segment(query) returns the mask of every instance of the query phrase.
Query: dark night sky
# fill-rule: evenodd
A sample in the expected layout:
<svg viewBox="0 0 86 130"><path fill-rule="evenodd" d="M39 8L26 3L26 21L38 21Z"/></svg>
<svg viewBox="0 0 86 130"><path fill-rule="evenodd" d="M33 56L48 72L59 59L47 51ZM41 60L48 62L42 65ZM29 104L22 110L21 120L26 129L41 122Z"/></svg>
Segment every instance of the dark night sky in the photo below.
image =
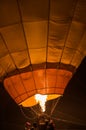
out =
<svg viewBox="0 0 86 130"><path fill-rule="evenodd" d="M86 58L84 58L81 64L78 68L76 72L73 76L68 85L63 96L60 100L55 109L52 116L57 118L57 124L65 125L66 123L66 128L71 129L77 125L77 128L85 129L83 127L86 123ZM22 114L19 107L10 97L4 89L2 83L0 85L1 86L0 89L0 130L24 130L24 125L26 120ZM48 106L50 105L52 101L50 102L48 102L47 105ZM48 109L50 108L49 106ZM71 123L73 124L70 124Z"/></svg>
<svg viewBox="0 0 86 130"><path fill-rule="evenodd" d="M84 58L84 59L79 67L73 77L70 81L66 89L63 97L61 101L60 101L57 109L63 113L64 113L64 118L67 118L70 120L75 121L75 123L79 124L80 123L85 125L86 123L86 58ZM67 117L66 116L67 114Z"/></svg>

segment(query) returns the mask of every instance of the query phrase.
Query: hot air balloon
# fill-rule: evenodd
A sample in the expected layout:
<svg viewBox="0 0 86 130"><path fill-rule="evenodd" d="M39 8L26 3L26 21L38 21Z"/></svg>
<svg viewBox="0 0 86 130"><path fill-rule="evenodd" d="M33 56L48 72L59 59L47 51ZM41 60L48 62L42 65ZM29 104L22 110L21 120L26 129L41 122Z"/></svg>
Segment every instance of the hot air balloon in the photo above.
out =
<svg viewBox="0 0 86 130"><path fill-rule="evenodd" d="M85 15L86 9L86 1L84 0L27 0L1 0L0 3L0 81L3 82L4 86L7 91L17 104L25 106L32 106L36 104L36 102L34 99L34 95L37 94L48 95L47 101L48 100L59 97L64 94L65 89L72 76L86 54L86 19Z"/></svg>

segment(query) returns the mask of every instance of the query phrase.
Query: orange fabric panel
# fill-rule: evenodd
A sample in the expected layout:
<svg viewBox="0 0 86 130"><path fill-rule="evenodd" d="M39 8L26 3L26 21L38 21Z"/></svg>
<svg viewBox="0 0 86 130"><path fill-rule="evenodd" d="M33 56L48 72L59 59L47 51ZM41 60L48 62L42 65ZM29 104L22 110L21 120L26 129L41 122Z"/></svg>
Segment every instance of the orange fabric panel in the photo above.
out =
<svg viewBox="0 0 86 130"><path fill-rule="evenodd" d="M43 89L38 89L37 92L39 94L47 94L47 92L45 88L41 88Z"/></svg>
<svg viewBox="0 0 86 130"><path fill-rule="evenodd" d="M55 69L47 69L46 72L46 86L47 88L51 87L55 87L56 80L56 76L57 70Z"/></svg>
<svg viewBox="0 0 86 130"><path fill-rule="evenodd" d="M21 101L19 102L21 102L28 98L29 94L26 92L19 96L21 99ZM16 100L18 98L17 96Z"/></svg>
<svg viewBox="0 0 86 130"><path fill-rule="evenodd" d="M15 102L19 104L21 101L21 97L17 97L15 100L14 98Z"/></svg>
<svg viewBox="0 0 86 130"><path fill-rule="evenodd" d="M18 104L30 97L38 93L41 94L61 94L61 95L63 94L68 82L69 82L70 79L72 75L72 72L66 71L68 70L54 69L41 69L39 70L35 70L32 72L25 72L21 74L19 74L9 77L8 78L4 80L4 85L6 89L12 97Z"/></svg>
<svg viewBox="0 0 86 130"><path fill-rule="evenodd" d="M21 75L22 77L22 81L24 85L25 89L27 92L35 90L36 88L34 80L32 73L33 72L25 72L27 73L22 73Z"/></svg>
<svg viewBox="0 0 86 130"><path fill-rule="evenodd" d="M16 90L19 95L22 95L20 94L25 93L25 89L23 83L22 84L22 79L20 74L16 75L15 75L11 77L11 78L13 85L13 86ZM10 81L10 78L9 79Z"/></svg>
<svg viewBox="0 0 86 130"><path fill-rule="evenodd" d="M55 94L55 87L51 88L48 87L46 90L46 93L49 94Z"/></svg>
<svg viewBox="0 0 86 130"><path fill-rule="evenodd" d="M57 88L55 88L55 93L57 93L63 95L65 89Z"/></svg>
<svg viewBox="0 0 86 130"><path fill-rule="evenodd" d="M29 97L30 97L36 94L37 92L37 90L32 90L34 91L28 91Z"/></svg>
<svg viewBox="0 0 86 130"><path fill-rule="evenodd" d="M56 86L57 88L61 88L65 89L65 88L67 85L72 76L72 73L66 70L60 70L62 69L58 70L57 71L57 75Z"/></svg>
<svg viewBox="0 0 86 130"><path fill-rule="evenodd" d="M5 88L7 91L12 97L14 100L18 95L18 94L14 86L13 86L11 78L7 78L6 80L5 78L4 84Z"/></svg>
<svg viewBox="0 0 86 130"><path fill-rule="evenodd" d="M45 88L45 69L41 69L43 70L39 70L33 71L35 82L37 90L40 89Z"/></svg>

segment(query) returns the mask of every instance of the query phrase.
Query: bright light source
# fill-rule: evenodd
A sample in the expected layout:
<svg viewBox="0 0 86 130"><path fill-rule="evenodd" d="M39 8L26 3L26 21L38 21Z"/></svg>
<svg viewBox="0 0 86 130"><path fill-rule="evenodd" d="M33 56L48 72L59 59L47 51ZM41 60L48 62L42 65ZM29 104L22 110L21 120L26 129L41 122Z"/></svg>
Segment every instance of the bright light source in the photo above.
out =
<svg viewBox="0 0 86 130"><path fill-rule="evenodd" d="M36 94L35 97L36 101L40 104L42 111L43 112L45 112L45 107L46 109L45 104L47 100L47 95Z"/></svg>

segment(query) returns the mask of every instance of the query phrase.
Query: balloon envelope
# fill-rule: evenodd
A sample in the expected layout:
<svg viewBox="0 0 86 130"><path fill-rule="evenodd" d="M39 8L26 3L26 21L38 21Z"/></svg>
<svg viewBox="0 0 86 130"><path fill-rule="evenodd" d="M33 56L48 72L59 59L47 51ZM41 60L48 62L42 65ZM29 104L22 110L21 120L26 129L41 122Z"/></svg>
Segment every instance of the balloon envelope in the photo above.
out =
<svg viewBox="0 0 86 130"><path fill-rule="evenodd" d="M1 0L0 3L0 32L0 79L4 84L4 86L13 99L19 104L25 101L37 93L44 94L49 94L47 95L54 94L63 95L65 89L74 72L81 62L83 58L86 54L86 19L85 15L86 9L86 0L80 0L76 1L72 0L57 0L29 0L24 0L26 1L20 0Z"/></svg>

